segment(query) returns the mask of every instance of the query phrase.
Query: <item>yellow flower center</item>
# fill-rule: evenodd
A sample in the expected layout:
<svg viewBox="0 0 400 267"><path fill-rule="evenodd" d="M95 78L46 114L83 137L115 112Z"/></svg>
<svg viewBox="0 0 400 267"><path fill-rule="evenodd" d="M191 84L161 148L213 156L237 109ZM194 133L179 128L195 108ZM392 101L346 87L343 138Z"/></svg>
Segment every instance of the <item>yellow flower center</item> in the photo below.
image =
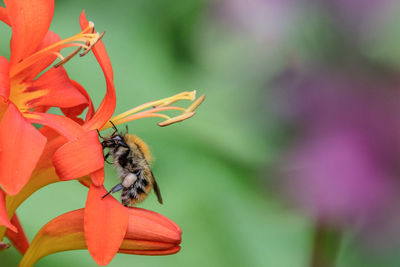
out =
<svg viewBox="0 0 400 267"><path fill-rule="evenodd" d="M35 100L40 98L48 93L46 89L36 90L29 91L29 86L31 81L26 79L26 75L24 71L35 65L46 57L53 55L57 56L61 60L53 66L58 67L64 64L77 54L83 48L84 52L79 55L82 56L86 55L92 48L102 37L105 33L94 32L94 26L93 22L89 22L89 26L79 33L71 37L61 40L38 51L26 58L11 68L10 73L10 94L9 98L18 108L22 112L26 112L32 109ZM64 58L60 52L60 51L69 47L76 47L78 48Z"/></svg>
<svg viewBox="0 0 400 267"><path fill-rule="evenodd" d="M37 99L46 94L48 92L45 90L40 90L28 92L26 91L27 85L28 84L24 83L20 80L11 80L10 89L11 87L9 99L15 104L20 111L22 113L29 111L31 107L30 103L36 99Z"/></svg>

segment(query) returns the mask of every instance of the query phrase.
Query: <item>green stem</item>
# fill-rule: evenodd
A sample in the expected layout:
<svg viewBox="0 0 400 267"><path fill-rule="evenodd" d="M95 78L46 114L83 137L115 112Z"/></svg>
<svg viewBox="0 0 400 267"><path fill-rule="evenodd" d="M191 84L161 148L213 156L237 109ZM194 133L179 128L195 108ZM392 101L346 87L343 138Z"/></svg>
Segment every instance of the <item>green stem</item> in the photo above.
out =
<svg viewBox="0 0 400 267"><path fill-rule="evenodd" d="M340 246L340 231L336 230L330 226L319 221L316 225L315 233L314 237L312 253L311 262L310 267L334 267Z"/></svg>

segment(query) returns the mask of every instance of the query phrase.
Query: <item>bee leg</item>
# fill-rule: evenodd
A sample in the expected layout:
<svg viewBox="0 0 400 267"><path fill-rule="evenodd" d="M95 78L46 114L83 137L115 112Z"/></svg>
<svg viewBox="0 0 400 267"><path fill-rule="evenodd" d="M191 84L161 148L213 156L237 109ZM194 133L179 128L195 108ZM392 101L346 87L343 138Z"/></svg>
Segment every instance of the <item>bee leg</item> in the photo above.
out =
<svg viewBox="0 0 400 267"><path fill-rule="evenodd" d="M114 193L119 191L123 189L123 187L121 183L119 184L118 184L112 188L109 192L102 197L103 200L107 195L109 195L110 193Z"/></svg>
<svg viewBox="0 0 400 267"><path fill-rule="evenodd" d="M110 155L110 153L106 153L108 154L104 155L104 161L108 163L109 164L113 164L113 162L111 162L107 161L107 159Z"/></svg>

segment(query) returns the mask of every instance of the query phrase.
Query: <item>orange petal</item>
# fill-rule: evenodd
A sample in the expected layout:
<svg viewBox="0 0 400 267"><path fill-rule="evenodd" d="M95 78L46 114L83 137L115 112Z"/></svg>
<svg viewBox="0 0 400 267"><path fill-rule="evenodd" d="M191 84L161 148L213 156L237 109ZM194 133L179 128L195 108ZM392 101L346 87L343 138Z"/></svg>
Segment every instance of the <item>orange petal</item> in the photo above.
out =
<svg viewBox="0 0 400 267"><path fill-rule="evenodd" d="M89 176L85 176L80 178L79 179L78 181L83 185L89 188L92 183L91 177Z"/></svg>
<svg viewBox="0 0 400 267"><path fill-rule="evenodd" d="M101 40L92 48L93 52L103 71L105 77L107 89L106 94L104 98L96 112L92 118L86 123L85 122L84 128L90 130L96 129L100 129L110 119L114 112L116 104L116 99L115 88L113 82L113 72L110 60L104 46L103 42ZM84 10L80 17L80 24L82 29L86 28L88 24Z"/></svg>
<svg viewBox="0 0 400 267"><path fill-rule="evenodd" d="M110 77L106 77L107 89L106 95L105 96L99 107L93 117L87 122L83 125L84 129L89 130L97 129L101 129L103 125L107 123L113 114L115 110L116 100L115 90L113 82L108 78Z"/></svg>
<svg viewBox="0 0 400 267"><path fill-rule="evenodd" d="M58 252L76 249L84 249L86 246L83 231L83 219L84 209L69 212L57 217L46 224L36 235L27 251L20 262L18 267L33 267L36 262L41 258L47 255Z"/></svg>
<svg viewBox="0 0 400 267"><path fill-rule="evenodd" d="M179 252L181 248L179 245L176 245L171 248L166 249L162 250L129 250L121 249L117 252L120 253L128 254L141 255L149 255L147 256L156 255L158 256L163 255L170 255L175 254Z"/></svg>
<svg viewBox="0 0 400 267"><path fill-rule="evenodd" d="M181 231L180 227L171 220L155 212L148 210L137 208L128 208L129 216L133 218L140 217L142 220L131 220L129 221L127 233L124 239L128 239L149 240L161 242L166 243L170 243L179 244L181 240Z"/></svg>
<svg viewBox="0 0 400 267"><path fill-rule="evenodd" d="M0 122L2 118L8 108L9 102L8 100L1 96L0 97Z"/></svg>
<svg viewBox="0 0 400 267"><path fill-rule="evenodd" d="M28 80L32 80L37 77L36 76L53 63L57 56L53 54L49 54L46 56L42 57L40 61L38 61L34 64L23 71L24 75L24 78ZM59 41L60 41L60 36L55 33L51 31L48 31L45 36L43 40L39 46L35 51L35 52L45 48Z"/></svg>
<svg viewBox="0 0 400 267"><path fill-rule="evenodd" d="M87 100L85 96L75 87L68 77L67 73L63 67L57 68L51 68L42 75L29 86L26 91L28 92L47 91L41 98L35 99L31 106L34 107L42 106L53 107L60 107L62 108L73 107L81 105L87 106Z"/></svg>
<svg viewBox="0 0 400 267"><path fill-rule="evenodd" d="M68 117L74 119L81 114L86 107L88 107L88 111L87 111L85 120L86 120L90 119L93 115L95 111L94 112L94 107L90 97L86 90L79 83L75 81L71 80L72 83L75 87L81 94L83 96L84 96L86 100L84 105L82 105L70 108L63 108L61 109L64 114Z"/></svg>
<svg viewBox="0 0 400 267"><path fill-rule="evenodd" d="M6 206L5 195L4 191L0 189L0 225L2 225L10 229L15 232L17 232L18 231L16 227L10 222L7 211Z"/></svg>
<svg viewBox="0 0 400 267"><path fill-rule="evenodd" d="M10 93L9 74L9 64L6 58L0 56L0 96L2 96L6 98L8 98Z"/></svg>
<svg viewBox="0 0 400 267"><path fill-rule="evenodd" d="M41 188L52 183L58 182L60 181L55 173L54 168L50 168L42 169L39 171L35 170L28 182L17 195L13 196L7 195L6 200L7 205L7 209L9 216L12 216L18 207L30 196L35 192ZM4 227L0 227L0 239L1 241L5 233Z"/></svg>
<svg viewBox="0 0 400 267"><path fill-rule="evenodd" d="M123 241L118 251L120 253L146 255L166 255L175 253L180 250L181 234L180 229L171 221L162 215L142 209L134 208L124 208L128 215L129 225ZM38 233L35 237L19 265L21 267L33 266L36 261L45 256L57 252L71 250L83 249L87 248L86 246L84 230L87 226L86 224L87 206L85 210L81 209L66 213L54 219L45 225ZM112 227L109 233L99 232L98 241L98 246L107 246L107 241L105 236L113 234L114 230ZM97 194L97 198L106 191L102 187ZM95 222L94 228L98 227L97 224L102 224L102 220ZM109 262L95 262L100 265L106 264ZM95 216L96 211L93 212Z"/></svg>
<svg viewBox="0 0 400 267"><path fill-rule="evenodd" d="M10 104L0 123L0 183L7 194L12 195L17 194L29 179L37 163L46 143L46 138L34 127L24 119L18 109L12 104Z"/></svg>
<svg viewBox="0 0 400 267"><path fill-rule="evenodd" d="M74 140L68 142L59 148L54 154L52 159L57 173L61 180L66 180L75 179L89 174L104 168L103 150L98 138L98 133L94 130L85 133Z"/></svg>
<svg viewBox="0 0 400 267"><path fill-rule="evenodd" d="M86 203L85 210L84 228L86 241L89 252L98 265L107 265L115 255L120 247L128 226L128 215L127 208L123 207L113 196L102 198L107 192L103 186L98 187L92 184L90 187Z"/></svg>
<svg viewBox="0 0 400 267"><path fill-rule="evenodd" d="M39 131L40 133L45 136L48 140L48 142L52 139L57 137L60 136L58 133L51 128L46 126L44 126L39 129ZM47 147L47 144L46 145Z"/></svg>
<svg viewBox="0 0 400 267"><path fill-rule="evenodd" d="M35 123L50 127L51 128L69 140L72 140L79 136L83 134L83 129L79 124L72 120L64 116L53 114L46 113L30 112L26 112L25 116L31 123Z"/></svg>
<svg viewBox="0 0 400 267"><path fill-rule="evenodd" d="M7 11L4 7L0 7L0 20L7 24L8 25L10 25L10 22L8 16Z"/></svg>
<svg viewBox="0 0 400 267"><path fill-rule="evenodd" d="M47 142L44 150L43 151L35 170L35 174L45 169L53 167L52 158L55 152L56 151L63 145L68 141L65 137L61 136L56 133L52 129L45 126L40 129L40 132L47 138Z"/></svg>
<svg viewBox="0 0 400 267"><path fill-rule="evenodd" d="M96 171L91 174L91 180L95 186L99 186L103 185L104 180L105 176L104 168L103 168Z"/></svg>
<svg viewBox="0 0 400 267"><path fill-rule="evenodd" d="M56 174L51 160L52 156L57 149L67 141L64 137L54 133L54 131L46 127L42 127L39 131L47 137L47 142L38 163L29 180L19 193L13 196L6 196L6 202L7 206L8 216L11 217L19 206L30 196L35 192L41 188L52 183L59 182L60 180ZM2 240L5 233L4 227L0 227L0 240Z"/></svg>
<svg viewBox="0 0 400 267"><path fill-rule="evenodd" d="M17 1L13 0L3 0L7 9L8 16L11 23L12 30L11 47L11 57L10 62L12 66L16 64L21 60L32 54L38 47L42 41L48 30L51 22L54 10L54 0L21 0Z"/></svg>
<svg viewBox="0 0 400 267"><path fill-rule="evenodd" d="M15 213L11 220L11 223L17 227L18 231L17 233L16 233L8 229L7 228L6 235L11 242L14 246L21 254L25 254L29 246L29 242L21 224L16 214Z"/></svg>
<svg viewBox="0 0 400 267"><path fill-rule="evenodd" d="M102 69L104 73L107 73L110 77L112 81L113 79L113 71L112 67L111 62L108 56L103 43L100 39L93 48L92 50ZM82 11L81 16L80 14L79 22L82 30L86 29L89 25L89 23L86 17L85 12L86 11Z"/></svg>

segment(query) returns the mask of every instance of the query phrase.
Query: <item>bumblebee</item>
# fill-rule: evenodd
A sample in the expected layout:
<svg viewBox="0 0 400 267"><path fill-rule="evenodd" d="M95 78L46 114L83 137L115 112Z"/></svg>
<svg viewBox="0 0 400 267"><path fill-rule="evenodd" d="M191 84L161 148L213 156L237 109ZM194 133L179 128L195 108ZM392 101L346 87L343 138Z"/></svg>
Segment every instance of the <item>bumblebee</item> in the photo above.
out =
<svg viewBox="0 0 400 267"><path fill-rule="evenodd" d="M121 182L112 188L107 194L103 196L103 199L111 193L114 193L122 190L121 195L121 201L124 206L133 206L143 201L153 188L159 203L163 203L160 190L150 167L151 159L151 153L146 143L134 134L128 134L128 129L125 134L120 134L114 124L110 122L113 126L114 131L109 137L103 137L99 134L102 141L101 143L103 148L108 150L104 157L105 161L114 165L117 169ZM113 162L108 162L109 155L113 158Z"/></svg>

